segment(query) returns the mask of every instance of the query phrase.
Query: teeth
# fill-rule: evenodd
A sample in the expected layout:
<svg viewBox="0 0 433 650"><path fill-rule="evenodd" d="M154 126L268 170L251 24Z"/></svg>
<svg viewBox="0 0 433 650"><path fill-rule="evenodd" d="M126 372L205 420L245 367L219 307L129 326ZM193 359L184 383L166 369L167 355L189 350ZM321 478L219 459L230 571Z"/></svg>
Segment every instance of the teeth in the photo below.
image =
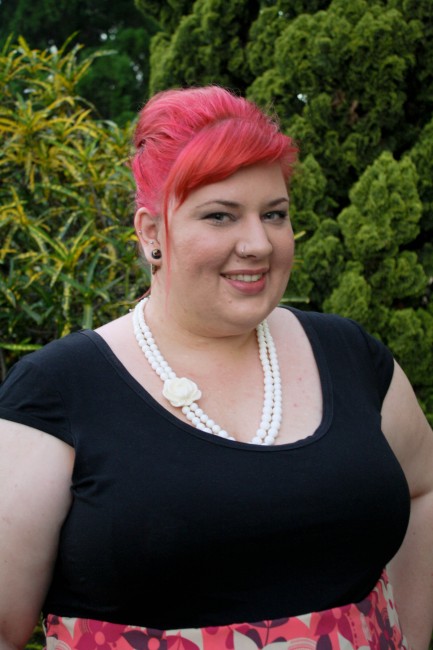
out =
<svg viewBox="0 0 433 650"><path fill-rule="evenodd" d="M234 275L226 276L234 280L236 280L246 282L254 282L258 280L262 277L262 274L246 275L248 274L236 274L238 275Z"/></svg>

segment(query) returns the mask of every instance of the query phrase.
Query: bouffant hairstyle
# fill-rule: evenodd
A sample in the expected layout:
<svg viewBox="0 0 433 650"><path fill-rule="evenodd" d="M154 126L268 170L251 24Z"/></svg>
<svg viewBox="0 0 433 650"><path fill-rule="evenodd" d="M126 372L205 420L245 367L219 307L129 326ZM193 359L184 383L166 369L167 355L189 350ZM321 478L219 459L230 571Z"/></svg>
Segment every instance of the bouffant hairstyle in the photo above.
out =
<svg viewBox="0 0 433 650"><path fill-rule="evenodd" d="M140 112L134 135L135 152L131 163L136 185L136 208L144 207L153 215L162 215L168 232L167 213L169 205L173 199L177 208L184 201L190 192L204 185L221 181L241 168L258 163L279 163L286 181L290 178L297 155L297 149L290 137L281 133L277 119L266 114L253 103L218 86L201 87L163 91L152 97Z"/></svg>

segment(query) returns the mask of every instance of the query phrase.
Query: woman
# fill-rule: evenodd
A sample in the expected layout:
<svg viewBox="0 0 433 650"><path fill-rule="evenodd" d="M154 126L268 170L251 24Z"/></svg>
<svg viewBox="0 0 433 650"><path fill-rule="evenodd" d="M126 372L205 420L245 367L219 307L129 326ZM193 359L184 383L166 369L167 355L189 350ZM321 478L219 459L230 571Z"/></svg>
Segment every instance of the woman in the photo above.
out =
<svg viewBox="0 0 433 650"><path fill-rule="evenodd" d="M1 437L0 649L23 647L43 608L49 648L239 648L406 648L427 649L433 618L432 557L433 437L406 378L386 348L350 320L277 307L288 281L294 253L293 234L288 214L287 182L297 153L290 139L279 132L277 124L252 104L217 87L160 93L141 112L135 135L136 152L132 164L137 187L135 225L143 254L152 266L151 294L130 313L96 330L72 334L23 359L10 373L0 392ZM385 565L388 565L402 626L396 616Z"/></svg>

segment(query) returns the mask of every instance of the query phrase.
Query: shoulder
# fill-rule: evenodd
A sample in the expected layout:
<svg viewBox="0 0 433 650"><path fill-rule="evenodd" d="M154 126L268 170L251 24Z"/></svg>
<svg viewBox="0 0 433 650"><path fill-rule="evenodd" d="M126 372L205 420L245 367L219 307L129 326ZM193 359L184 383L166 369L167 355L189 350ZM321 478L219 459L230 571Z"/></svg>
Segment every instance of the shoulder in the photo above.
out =
<svg viewBox="0 0 433 650"><path fill-rule="evenodd" d="M308 330L314 330L321 340L330 345L336 344L340 345L344 343L359 346L362 348L367 348L374 354L378 348L387 350L386 346L382 343L378 337L372 335L366 331L364 327L352 319L335 314L301 310L296 308L282 306L277 310L280 314L280 323L284 323L290 316L294 317L298 320L302 327Z"/></svg>
<svg viewBox="0 0 433 650"><path fill-rule="evenodd" d="M320 331L339 334L340 332L356 334L363 330L362 326L352 319L336 314L305 310L285 305L280 305L275 311L283 322L293 317L304 325L315 327Z"/></svg>
<svg viewBox="0 0 433 650"><path fill-rule="evenodd" d="M11 368L6 377L5 382L11 377L31 374L35 376L40 376L40 381L45 376L51 382L64 379L68 376L72 377L77 373L81 373L85 369L89 370L92 364L96 363L101 355L98 351L101 345L98 335L90 330L83 330L52 341L36 351L24 356Z"/></svg>
<svg viewBox="0 0 433 650"><path fill-rule="evenodd" d="M284 307L277 310L279 314L279 329L289 320L295 318L303 329L313 346L320 349L326 359L329 368L335 371L348 373L353 372L363 376L370 385L375 386L380 400L383 400L391 382L394 370L394 361L392 353L380 339L366 331L363 326L351 319L335 314L322 313Z"/></svg>
<svg viewBox="0 0 433 650"><path fill-rule="evenodd" d="M82 330L67 335L59 339L54 340L44 346L38 350L24 356L18 363L22 362L31 364L35 366L46 367L46 363L52 366L60 365L64 363L80 363L86 355L93 353L95 349L97 335L91 330Z"/></svg>
<svg viewBox="0 0 433 650"><path fill-rule="evenodd" d="M87 381L91 370L97 374L98 366L95 344L92 340L92 334L86 335L75 333L50 343L37 351L25 356L12 367L0 387L0 417L52 434L69 444L73 444L69 415L72 410L70 404L77 403L82 386Z"/></svg>

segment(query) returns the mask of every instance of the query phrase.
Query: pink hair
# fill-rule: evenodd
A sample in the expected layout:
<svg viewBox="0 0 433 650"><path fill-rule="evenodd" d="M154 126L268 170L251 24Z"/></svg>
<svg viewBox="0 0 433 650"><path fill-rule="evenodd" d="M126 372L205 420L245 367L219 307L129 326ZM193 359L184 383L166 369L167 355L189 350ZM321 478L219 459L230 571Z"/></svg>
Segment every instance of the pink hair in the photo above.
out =
<svg viewBox="0 0 433 650"><path fill-rule="evenodd" d="M291 139L280 132L278 121L262 112L255 104L218 86L208 86L200 88L179 89L160 92L150 99L140 113L134 136L135 154L132 159L132 168L136 184L136 208L145 207L154 215L163 214L167 236L168 234L167 214L169 202L174 198L178 207L187 197L190 192L201 186L223 180L241 168L258 163L279 162L285 179L289 181L297 155L297 148Z"/></svg>

